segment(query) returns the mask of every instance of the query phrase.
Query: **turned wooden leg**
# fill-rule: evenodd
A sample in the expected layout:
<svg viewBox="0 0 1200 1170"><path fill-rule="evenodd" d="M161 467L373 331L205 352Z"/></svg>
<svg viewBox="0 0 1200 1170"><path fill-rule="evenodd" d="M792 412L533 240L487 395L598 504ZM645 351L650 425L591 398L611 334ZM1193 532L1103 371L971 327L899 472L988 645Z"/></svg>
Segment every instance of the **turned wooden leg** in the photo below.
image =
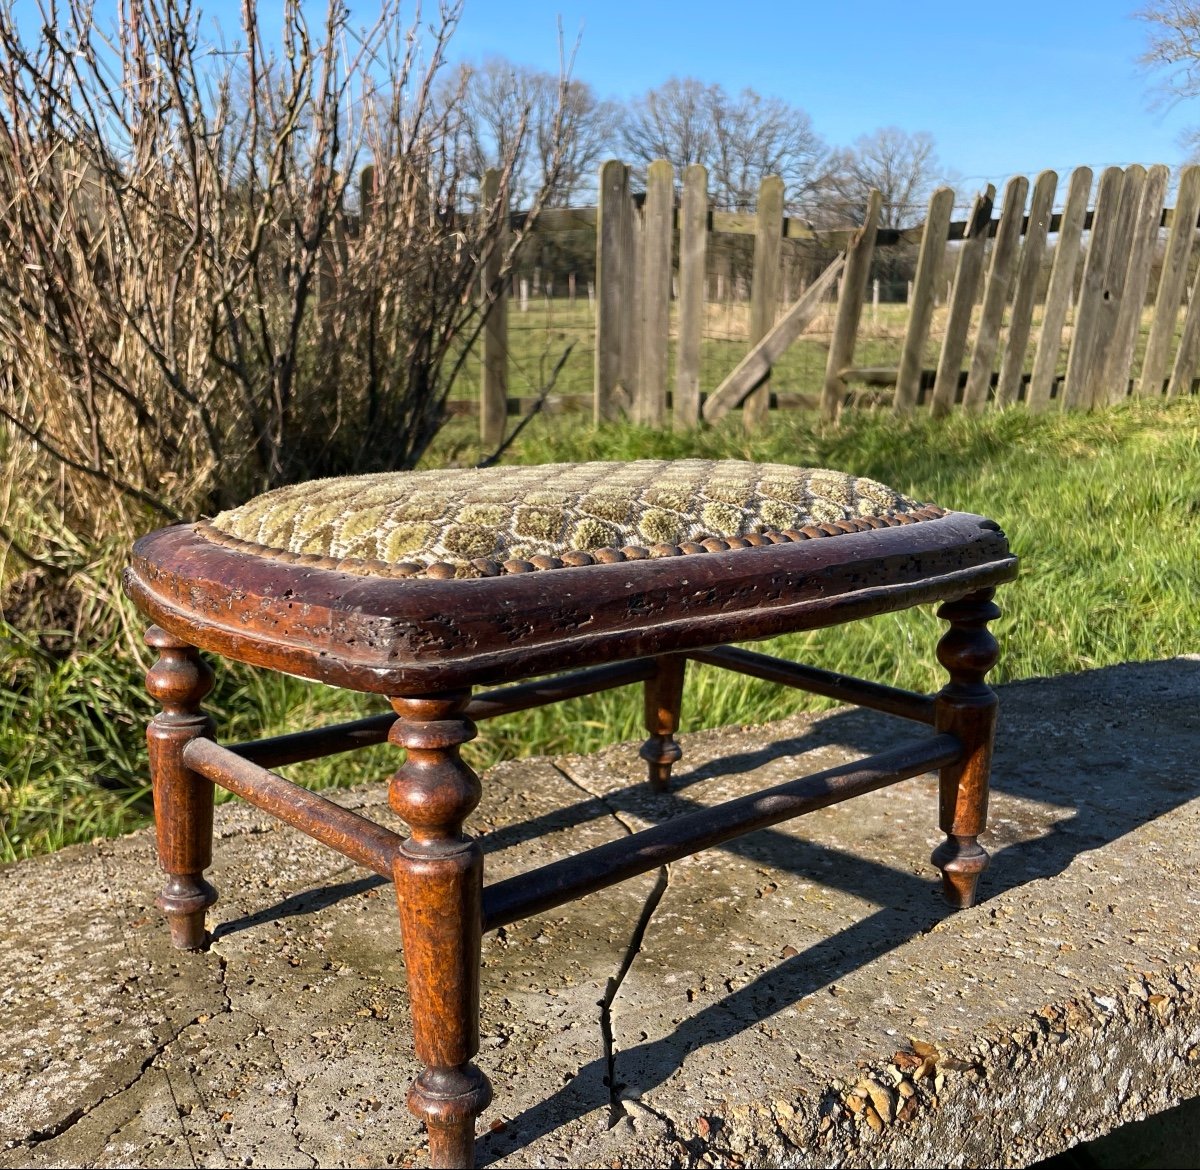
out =
<svg viewBox="0 0 1200 1170"><path fill-rule="evenodd" d="M213 672L195 648L155 625L148 630L145 641L160 653L146 677L147 690L163 709L151 722L147 730L159 863L168 879L156 903L168 918L173 946L196 951L206 947L205 912L217 899L217 891L203 876L212 861L213 783L183 766L180 753L193 738L212 735L213 723L200 709L200 703L213 687Z"/></svg>
<svg viewBox="0 0 1200 1170"><path fill-rule="evenodd" d="M471 1062L480 1047L478 1030L483 860L479 844L462 833L464 820L480 801L479 777L460 759L459 745L475 736L475 725L462 714L470 693L466 690L391 701L399 717L390 734L391 742L406 749L407 759L390 784L390 805L411 827L411 835L396 856L394 872L417 1055L425 1067L409 1089L408 1106L427 1126L432 1167L473 1167L475 1119L491 1101L492 1089L487 1077Z"/></svg>
<svg viewBox="0 0 1200 1170"><path fill-rule="evenodd" d="M987 589L941 606L937 614L951 625L938 644L938 659L950 674L950 680L935 699L935 728L956 736L964 746L964 758L940 771L940 825L947 839L933 852L932 860L942 871L943 891L949 903L957 909L973 905L978 881L990 858L976 839L986 825L990 768L998 699L983 680L998 658L998 643L986 627L1001 614L991 599L995 590Z"/></svg>
<svg viewBox="0 0 1200 1170"><path fill-rule="evenodd" d="M679 723L686 664L684 655L673 654L657 657L657 673L644 683L645 725L649 736L640 750L640 756L648 763L648 779L653 788L661 792L668 789L672 767L682 756L682 750L675 738Z"/></svg>

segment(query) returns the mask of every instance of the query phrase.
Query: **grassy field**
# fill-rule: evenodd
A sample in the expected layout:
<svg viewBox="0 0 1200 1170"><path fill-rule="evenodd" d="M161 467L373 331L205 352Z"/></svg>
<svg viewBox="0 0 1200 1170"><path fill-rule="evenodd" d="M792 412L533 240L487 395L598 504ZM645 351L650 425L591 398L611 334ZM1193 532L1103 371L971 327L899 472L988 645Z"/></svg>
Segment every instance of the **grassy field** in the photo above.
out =
<svg viewBox="0 0 1200 1170"><path fill-rule="evenodd" d="M572 304L564 299L531 298L527 313L510 303L508 322L509 396L530 398L544 385L568 344L572 347L553 389L557 396L590 396L593 392L595 315L586 298L581 296ZM705 394L715 390L746 353L750 311L748 301L707 305L701 352L701 389ZM772 371L772 389L778 393L820 395L833 327L835 307L831 302L821 311L799 339L786 351ZM899 362L909 315L906 304L864 305L855 352L855 364L862 367L896 367ZM922 361L926 369L936 369L949 312L947 303L935 308ZM475 401L479 391L479 363L477 354L472 354L452 393L453 399ZM1138 373L1155 312L1152 305L1142 315L1132 370ZM1032 369L1044 306L1037 305L1034 314L1023 369ZM1058 374L1065 374L1074 318L1069 313L1062 337L1057 366ZM673 385L678 304L672 301L668 385ZM976 306L966 354L969 361L981 306ZM1173 347L1177 345L1184 318L1180 313Z"/></svg>
<svg viewBox="0 0 1200 1170"><path fill-rule="evenodd" d="M511 462L697 456L745 458L851 469L942 505L985 513L1000 521L1022 559L1022 578L1001 592L1003 660L992 678L1001 681L1200 651L1194 601L1200 552L1200 402L1137 403L1093 414L1031 416L1021 409L933 422L921 415L902 422L885 412L851 412L836 429L800 412L781 412L760 434L746 436L738 420L683 436L623 426L593 430L574 415L538 418L511 453ZM90 644L86 632L66 657L48 629L31 634L0 627L0 859L8 860L135 827L149 816L141 726L152 711L139 681L147 658L136 642L137 617L126 608L103 644ZM941 624L925 609L778 640L766 649L815 664L921 690L935 689L942 681L932 653ZM468 755L479 769L500 758L566 750L589 751L611 741L641 737L639 695L627 689L486 723ZM225 739L248 738L352 716L379 705L332 689L224 666L211 705ZM706 668L691 668L685 696L686 727L763 722L824 701ZM386 747L291 768L288 774L315 787L383 778L396 766L395 754ZM474 420L460 419L445 429L428 463L468 463L479 456ZM100 551L93 568L97 590L110 596L125 550Z"/></svg>

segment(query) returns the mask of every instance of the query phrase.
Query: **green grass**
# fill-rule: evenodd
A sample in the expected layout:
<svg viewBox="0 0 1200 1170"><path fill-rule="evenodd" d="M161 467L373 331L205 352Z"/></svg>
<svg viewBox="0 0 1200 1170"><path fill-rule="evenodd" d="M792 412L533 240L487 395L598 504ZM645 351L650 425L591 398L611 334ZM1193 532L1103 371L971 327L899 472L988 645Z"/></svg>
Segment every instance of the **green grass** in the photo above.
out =
<svg viewBox="0 0 1200 1170"><path fill-rule="evenodd" d="M1001 523L1022 560L1022 576L998 596L1006 615L995 626L1004 648L994 681L1078 671L1121 662L1200 652L1194 601L1200 550L1200 402L1137 403L1094 414L1032 416L1020 408L975 418L959 413L937 423L921 415L902 422L886 412L849 412L837 428L797 412L780 412L761 433L747 437L738 420L685 435L618 425L594 430L578 416L539 417L511 453L511 462L698 456L744 458L847 468L946 506L988 514ZM115 635L98 646L81 639L66 661L57 661L35 639L0 629L0 858L11 859L135 827L148 817L140 727L150 712L130 639ZM929 608L768 642L767 651L910 688L932 691L942 680L932 652L941 626ZM639 696L628 688L486 723L467 753L480 769L501 758L560 751L590 751L610 742L641 737ZM237 739L306 727L378 708L365 698L244 668L224 666L211 705L226 739ZM730 674L692 666L685 694L686 728L767 721L824 701ZM385 747L290 768L289 775L315 787L383 778L396 764L394 752ZM458 420L444 432L429 462L470 462L478 456L473 420Z"/></svg>

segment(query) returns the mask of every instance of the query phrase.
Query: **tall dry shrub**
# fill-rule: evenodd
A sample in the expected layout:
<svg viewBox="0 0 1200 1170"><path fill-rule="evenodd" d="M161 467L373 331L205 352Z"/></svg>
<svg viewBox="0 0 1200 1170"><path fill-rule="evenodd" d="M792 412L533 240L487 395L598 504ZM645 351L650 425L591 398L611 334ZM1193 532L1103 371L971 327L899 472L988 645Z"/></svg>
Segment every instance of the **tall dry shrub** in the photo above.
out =
<svg viewBox="0 0 1200 1170"><path fill-rule="evenodd" d="M200 8L187 0L122 0L115 29L100 28L88 0L38 0L40 19L30 19L30 0L0 3L0 456L9 484L0 494L0 530L31 556L44 555L61 527L85 543L216 508L266 487L310 476L412 466L440 427L449 386L481 324L479 281L508 205L513 157L505 159L498 198L485 208L454 167L464 130L461 94L437 84L461 3L442 3L433 15L401 12L400 0L382 0L374 25L355 30L343 0L329 0L322 26L311 28L299 3L285 3L280 39L268 46L254 0L244 0L241 28L216 40ZM502 281L545 196L541 192L501 265ZM522 119L511 147L515 157L526 129Z"/></svg>

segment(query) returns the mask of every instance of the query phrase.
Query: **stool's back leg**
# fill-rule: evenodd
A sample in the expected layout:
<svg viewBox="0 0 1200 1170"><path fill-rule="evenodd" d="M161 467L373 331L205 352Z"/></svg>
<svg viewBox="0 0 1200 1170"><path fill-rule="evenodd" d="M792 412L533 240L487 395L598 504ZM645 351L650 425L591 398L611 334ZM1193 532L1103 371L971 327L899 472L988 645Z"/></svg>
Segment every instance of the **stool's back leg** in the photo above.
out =
<svg viewBox="0 0 1200 1170"><path fill-rule="evenodd" d="M462 714L470 694L463 691L434 696L391 700L399 718L391 730L390 741L407 749L407 759L391 782L390 804L413 831L396 856L394 870L417 1057L425 1066L410 1088L408 1106L428 1127L432 1167L473 1167L475 1119L491 1100L491 1083L471 1061L479 1047L479 983L482 916L483 854L477 842L463 834L463 821L479 802L481 790L477 776L459 757L459 745L474 737L475 725Z"/></svg>
<svg viewBox="0 0 1200 1170"><path fill-rule="evenodd" d="M147 690L163 709L150 722L147 734L154 803L159 866L168 874L166 884L156 903L168 917L172 942L177 948L195 950L206 947L205 912L217 899L217 890L202 876L212 861L213 783L184 767L180 754L191 739L212 734L213 723L200 709L200 703L213 687L213 673L196 649L155 625L146 634L148 644L159 651L159 658L146 675Z"/></svg>
<svg viewBox="0 0 1200 1170"><path fill-rule="evenodd" d="M638 753L648 763L648 780L656 790L664 791L668 788L672 767L682 756L682 750L675 738L679 725L686 664L686 656L679 654L658 656L656 673L644 683L645 726L649 736Z"/></svg>
<svg viewBox="0 0 1200 1170"><path fill-rule="evenodd" d="M997 697L983 680L998 658L998 643L985 626L1001 614L991 599L995 590L987 589L941 606L937 614L951 624L938 645L938 659L950 674L950 680L935 699L935 727L956 736L963 743L964 758L940 771L940 825L947 839L933 852L932 861L942 870L944 895L953 907L966 908L974 903L978 881L990 858L976 839L986 826L990 769L997 709Z"/></svg>

